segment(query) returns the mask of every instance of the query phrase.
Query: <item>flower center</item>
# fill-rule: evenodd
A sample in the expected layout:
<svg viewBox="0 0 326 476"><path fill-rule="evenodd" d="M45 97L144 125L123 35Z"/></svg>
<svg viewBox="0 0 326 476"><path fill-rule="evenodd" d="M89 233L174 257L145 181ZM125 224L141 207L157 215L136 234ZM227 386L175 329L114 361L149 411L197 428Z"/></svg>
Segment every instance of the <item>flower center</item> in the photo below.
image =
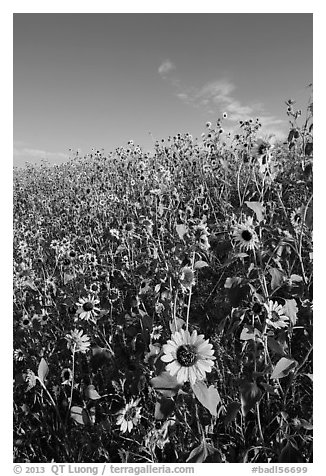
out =
<svg viewBox="0 0 326 476"><path fill-rule="evenodd" d="M271 314L270 320L273 322L278 322L280 319L280 317L278 313L274 311L272 311Z"/></svg>
<svg viewBox="0 0 326 476"><path fill-rule="evenodd" d="M244 230L241 235L243 239L244 240L249 242L252 238L252 233L248 230Z"/></svg>
<svg viewBox="0 0 326 476"><path fill-rule="evenodd" d="M188 344L179 347L176 352L177 360L181 365L185 367L189 367L193 365L196 362L197 358L197 354L196 349L195 347Z"/></svg>
<svg viewBox="0 0 326 476"><path fill-rule="evenodd" d="M92 303L91 302L87 302L83 304L83 310L86 312L88 312L94 309L92 308L94 307Z"/></svg>
<svg viewBox="0 0 326 476"><path fill-rule="evenodd" d="M70 373L67 369L63 374L64 381L65 380L69 380L70 378Z"/></svg>
<svg viewBox="0 0 326 476"><path fill-rule="evenodd" d="M137 408L133 407L129 409L128 409L125 414L125 420L128 421L132 421L133 419L136 415L136 409Z"/></svg>

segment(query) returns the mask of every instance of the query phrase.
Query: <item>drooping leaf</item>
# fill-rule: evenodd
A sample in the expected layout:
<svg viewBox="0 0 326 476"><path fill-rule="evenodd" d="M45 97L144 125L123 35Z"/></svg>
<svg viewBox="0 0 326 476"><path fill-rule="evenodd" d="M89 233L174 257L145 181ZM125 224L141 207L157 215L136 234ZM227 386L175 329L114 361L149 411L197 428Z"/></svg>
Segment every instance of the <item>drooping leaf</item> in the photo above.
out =
<svg viewBox="0 0 326 476"><path fill-rule="evenodd" d="M202 260L200 260L196 262L194 266L195 269L199 269L210 266L208 264L208 263Z"/></svg>
<svg viewBox="0 0 326 476"><path fill-rule="evenodd" d="M293 325L295 325L297 321L297 316L298 308L295 299L286 299L283 307L284 313L287 317L289 317L292 324Z"/></svg>
<svg viewBox="0 0 326 476"><path fill-rule="evenodd" d="M101 397L96 390L94 386L95 385L88 385L88 386L85 390L85 396L88 398L92 400L97 400L101 398Z"/></svg>
<svg viewBox="0 0 326 476"><path fill-rule="evenodd" d="M176 376L171 376L169 372L165 371L158 376L151 379L150 382L151 386L157 391L163 395L167 397L171 397L176 395L181 387L177 380Z"/></svg>
<svg viewBox="0 0 326 476"><path fill-rule="evenodd" d="M46 378L48 374L49 370L48 366L44 358L42 358L39 365L38 370L38 376L40 380L44 383L44 381Z"/></svg>
<svg viewBox="0 0 326 476"><path fill-rule="evenodd" d="M192 450L187 459L186 462L193 463L203 463L206 459L209 453L208 452L207 446L203 440L201 443Z"/></svg>
<svg viewBox="0 0 326 476"><path fill-rule="evenodd" d="M79 424L84 425L90 424L92 422L91 421L87 412L86 409L82 408L78 406L72 406L70 412L71 418Z"/></svg>
<svg viewBox="0 0 326 476"><path fill-rule="evenodd" d="M257 385L256 382L242 381L240 385L241 409L243 416L246 416L251 409L255 407L256 404L260 399L262 395L262 392Z"/></svg>
<svg viewBox="0 0 326 476"><path fill-rule="evenodd" d="M205 383L201 381L196 381L192 388L196 397L205 408L207 408L213 416L217 416L217 406L220 402L221 404L221 400L218 390L212 385L208 388Z"/></svg>
<svg viewBox="0 0 326 476"><path fill-rule="evenodd" d="M225 425L227 425L233 421L234 421L237 415L241 408L241 404L239 402L235 402L235 401L229 403L226 410L226 414L224 417L224 421Z"/></svg>
<svg viewBox="0 0 326 476"><path fill-rule="evenodd" d="M291 371L291 370L295 369L298 364L294 359L291 359L286 357L282 357L277 363L272 373L271 378L274 379L279 379L284 377L288 375Z"/></svg>
<svg viewBox="0 0 326 476"><path fill-rule="evenodd" d="M284 282L284 273L278 269L276 268L270 268L269 270L269 274L270 272L272 278L271 283L271 289L273 290L279 287L281 287Z"/></svg>
<svg viewBox="0 0 326 476"><path fill-rule="evenodd" d="M287 441L280 454L278 460L279 463L302 463L303 459L300 452L299 452L298 448L296 448L292 442L288 441Z"/></svg>
<svg viewBox="0 0 326 476"><path fill-rule="evenodd" d="M188 230L184 224L179 224L175 227L180 239L183 240L184 240L184 237Z"/></svg>
<svg viewBox="0 0 326 476"><path fill-rule="evenodd" d="M264 213L265 209L264 208L263 203L255 201L251 202L247 201L245 201L245 204L251 209L255 212L258 222L261 222L264 218Z"/></svg>

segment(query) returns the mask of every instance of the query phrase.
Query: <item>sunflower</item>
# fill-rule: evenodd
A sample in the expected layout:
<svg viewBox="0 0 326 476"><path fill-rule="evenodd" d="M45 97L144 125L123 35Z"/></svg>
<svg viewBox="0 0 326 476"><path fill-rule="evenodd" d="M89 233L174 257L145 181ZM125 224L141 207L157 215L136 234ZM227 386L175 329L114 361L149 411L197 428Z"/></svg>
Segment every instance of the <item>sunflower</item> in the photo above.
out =
<svg viewBox="0 0 326 476"><path fill-rule="evenodd" d="M62 383L62 385L69 385L71 381L72 383L73 377L73 373L71 369L69 368L64 368L61 373Z"/></svg>
<svg viewBox="0 0 326 476"><path fill-rule="evenodd" d="M290 218L291 223L295 231L295 232L299 234L302 230L303 221L302 218L302 211L301 207L299 207L292 211Z"/></svg>
<svg viewBox="0 0 326 476"><path fill-rule="evenodd" d="M140 416L141 409L138 406L140 399L135 400L131 399L131 401L117 414L119 415L117 419L117 425L120 425L120 429L124 434L126 431L131 432L133 427L137 425L141 417Z"/></svg>
<svg viewBox="0 0 326 476"><path fill-rule="evenodd" d="M25 355L22 349L15 349L13 353L14 357L14 360L17 361L23 361L25 359Z"/></svg>
<svg viewBox="0 0 326 476"><path fill-rule="evenodd" d="M20 323L23 328L28 328L32 327L32 323L31 320L28 315L23 315L22 319L21 319Z"/></svg>
<svg viewBox="0 0 326 476"><path fill-rule="evenodd" d="M76 352L86 353L87 350L89 350L90 343L89 340L90 339L85 333L83 336L83 330L77 331L79 330L75 329L65 336L65 340L66 339L68 343L67 345L70 350L74 350Z"/></svg>
<svg viewBox="0 0 326 476"><path fill-rule="evenodd" d="M258 241L259 243L258 237L254 229L253 224L253 220L250 216L244 223L236 225L233 230L233 236L235 240L240 246L242 248L246 250L246 251L255 249L257 246Z"/></svg>
<svg viewBox="0 0 326 476"><path fill-rule="evenodd" d="M88 297L86 298L81 298L79 299L79 303L76 303L78 307L78 309L76 313L79 318L83 320L89 321L90 320L94 321L95 318L100 311L101 310L95 306L99 303L99 300L95 299L95 297L93 296L88 295Z"/></svg>
<svg viewBox="0 0 326 476"><path fill-rule="evenodd" d="M284 310L282 305L279 305L277 301L273 302L274 301L269 300L267 304L265 302L264 306L267 312L266 324L270 327L274 327L276 329L288 327L289 323L286 321L289 321L289 317L285 316L284 314Z"/></svg>
<svg viewBox="0 0 326 476"><path fill-rule="evenodd" d="M135 228L135 226L133 222L128 222L124 225L124 229L126 233L130 234L134 232Z"/></svg>
<svg viewBox="0 0 326 476"><path fill-rule="evenodd" d="M154 326L150 335L150 336L152 340L158 340L160 339L163 328L162 325L157 325L159 326Z"/></svg>
<svg viewBox="0 0 326 476"><path fill-rule="evenodd" d="M190 267L186 266L182 268L180 273L179 280L183 288L188 289L190 289L195 283L194 271L190 268Z"/></svg>
<svg viewBox="0 0 326 476"><path fill-rule="evenodd" d="M182 329L174 333L163 347L164 354L161 358L161 360L168 363L166 369L172 376L176 375L178 382L183 383L189 381L193 385L198 380L203 380L207 372L211 372L215 360L214 353L212 346L209 341L204 339L204 335L198 335L195 329L190 336L189 330Z"/></svg>

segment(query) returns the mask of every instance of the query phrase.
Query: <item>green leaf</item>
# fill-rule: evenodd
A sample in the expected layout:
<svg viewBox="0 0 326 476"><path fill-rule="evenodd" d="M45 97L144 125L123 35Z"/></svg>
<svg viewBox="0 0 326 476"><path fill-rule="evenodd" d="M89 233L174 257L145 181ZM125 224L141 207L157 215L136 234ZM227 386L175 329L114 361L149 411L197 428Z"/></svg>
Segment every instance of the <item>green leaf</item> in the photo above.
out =
<svg viewBox="0 0 326 476"><path fill-rule="evenodd" d="M302 276L296 274L292 274L290 277L291 283L298 283L303 281L303 280Z"/></svg>
<svg viewBox="0 0 326 476"><path fill-rule="evenodd" d="M41 382L42 381L44 384L44 381L46 378L48 374L49 370L48 366L44 358L42 358L39 365L38 370L38 376Z"/></svg>
<svg viewBox="0 0 326 476"><path fill-rule="evenodd" d="M297 321L297 315L298 309L297 304L295 299L286 299L283 307L284 313L287 317L289 317L292 324L293 325L295 325Z"/></svg>
<svg viewBox="0 0 326 476"><path fill-rule="evenodd" d="M204 439L201 443L192 450L187 459L186 462L193 463L203 463L206 459L209 453L208 454L207 444L206 446Z"/></svg>
<svg viewBox="0 0 326 476"><path fill-rule="evenodd" d="M243 416L246 416L251 409L255 407L256 404L260 399L262 395L262 392L257 385L256 382L242 381L240 385L241 408Z"/></svg>
<svg viewBox="0 0 326 476"><path fill-rule="evenodd" d="M24 285L28 287L32 290L34 291L38 291L38 290L33 281L31 280L25 280L24 283Z"/></svg>
<svg viewBox="0 0 326 476"><path fill-rule="evenodd" d="M278 460L279 463L303 463L303 459L301 453L298 449L299 448L295 447L291 441L287 440L287 442L280 454Z"/></svg>
<svg viewBox="0 0 326 476"><path fill-rule="evenodd" d="M263 203L255 201L253 202L245 201L245 203L249 208L255 212L258 222L260 222L263 220L264 216L263 217L265 209L264 208Z"/></svg>
<svg viewBox="0 0 326 476"><path fill-rule="evenodd" d="M277 388L276 388L271 385L267 384L263 382L260 385L264 388L267 393L273 395L279 395Z"/></svg>
<svg viewBox="0 0 326 476"><path fill-rule="evenodd" d="M284 377L288 375L291 371L292 370L296 368L298 364L294 359L283 357L277 363L271 375L271 379L279 379Z"/></svg>
<svg viewBox="0 0 326 476"><path fill-rule="evenodd" d="M64 285L65 285L74 279L74 275L68 273L64 273L64 275L63 279Z"/></svg>
<svg viewBox="0 0 326 476"><path fill-rule="evenodd" d="M173 334L181 329L186 323L183 319L179 318L176 318L169 322L169 326L172 334Z"/></svg>
<svg viewBox="0 0 326 476"><path fill-rule="evenodd" d="M261 334L258 330L259 329L252 328L254 327L248 324L245 324L242 331L240 336L240 340L245 340L243 341L250 340L257 340L257 337L260 338Z"/></svg>
<svg viewBox="0 0 326 476"><path fill-rule="evenodd" d="M165 371L158 376L151 379L150 382L151 386L157 391L163 395L167 397L171 397L176 395L181 387L177 380L176 376L171 376L169 372Z"/></svg>
<svg viewBox="0 0 326 476"><path fill-rule="evenodd" d="M183 240L184 240L184 235L187 234L188 231L185 225L183 224L178 224L180 225L176 225L176 227L175 227L180 239Z"/></svg>
<svg viewBox="0 0 326 476"><path fill-rule="evenodd" d="M282 286L284 282L284 273L278 269L276 268L270 268L269 271L272 277L271 284L271 289L273 290Z"/></svg>
<svg viewBox="0 0 326 476"><path fill-rule="evenodd" d="M217 416L217 405L222 402L219 393L216 388L212 385L208 388L205 383L201 381L197 381L192 387L195 395L201 404L207 408L213 416Z"/></svg>
<svg viewBox="0 0 326 476"><path fill-rule="evenodd" d="M200 269L206 267L208 267L209 266L207 262L200 260L196 262L194 266L195 269Z"/></svg>
<svg viewBox="0 0 326 476"><path fill-rule="evenodd" d="M313 430L313 424L304 419L300 418L299 420L302 427L307 430Z"/></svg>
<svg viewBox="0 0 326 476"><path fill-rule="evenodd" d="M280 343L272 337L268 335L267 340L267 344L269 349L273 352L278 355L284 356L286 355L284 349Z"/></svg>
<svg viewBox="0 0 326 476"><path fill-rule="evenodd" d="M311 230L312 230L313 226L313 201L311 200L308 207L305 212L305 218L304 216L306 226Z"/></svg>
<svg viewBox="0 0 326 476"><path fill-rule="evenodd" d="M162 395L163 396L159 399L158 399L155 405L155 411L154 418L157 420L161 420L165 419L170 415L171 415L174 410L175 406L175 404L172 398L168 398Z"/></svg>
<svg viewBox="0 0 326 476"><path fill-rule="evenodd" d="M153 358L155 359L160 353L161 349L161 345L159 344L149 344L149 352L145 354L144 360L146 364L147 363Z"/></svg>
<svg viewBox="0 0 326 476"><path fill-rule="evenodd" d="M224 417L224 424L227 425L233 421L234 421L238 413L241 408L241 404L238 402L237 402L234 401L229 403L226 410L226 414Z"/></svg>
<svg viewBox="0 0 326 476"><path fill-rule="evenodd" d="M245 258L249 256L247 253L239 252L240 253L235 253L234 256L234 258Z"/></svg>
<svg viewBox="0 0 326 476"><path fill-rule="evenodd" d="M86 425L91 423L91 421L87 412L86 409L82 408L78 406L73 406L72 408L71 406L70 414L71 418L79 424L82 425Z"/></svg>
<svg viewBox="0 0 326 476"><path fill-rule="evenodd" d="M97 400L101 398L101 397L96 390L94 386L95 385L88 385L88 386L85 390L85 396L88 398L92 400Z"/></svg>

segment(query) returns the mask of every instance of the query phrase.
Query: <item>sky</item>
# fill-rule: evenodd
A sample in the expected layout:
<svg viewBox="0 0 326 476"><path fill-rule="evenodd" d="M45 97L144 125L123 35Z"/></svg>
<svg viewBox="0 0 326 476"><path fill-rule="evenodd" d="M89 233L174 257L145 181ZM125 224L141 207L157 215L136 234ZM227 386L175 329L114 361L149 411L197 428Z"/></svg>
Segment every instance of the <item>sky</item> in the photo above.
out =
<svg viewBox="0 0 326 476"><path fill-rule="evenodd" d="M78 13L14 13L13 18L13 109L14 165L21 166L27 161L39 163L43 157L52 163L60 163L68 159L70 148L86 154L94 147L108 152L132 140L146 151L152 149L154 141L178 133L190 132L196 138L204 131L206 121L215 121L227 111L228 117L224 124L226 130L235 130L240 120L259 117L263 125L262 134L272 133L282 137L288 129L285 100L293 97L304 110L311 92L307 85L313 81L313 15L309 13L156 13L104 13L100 14Z"/></svg>

